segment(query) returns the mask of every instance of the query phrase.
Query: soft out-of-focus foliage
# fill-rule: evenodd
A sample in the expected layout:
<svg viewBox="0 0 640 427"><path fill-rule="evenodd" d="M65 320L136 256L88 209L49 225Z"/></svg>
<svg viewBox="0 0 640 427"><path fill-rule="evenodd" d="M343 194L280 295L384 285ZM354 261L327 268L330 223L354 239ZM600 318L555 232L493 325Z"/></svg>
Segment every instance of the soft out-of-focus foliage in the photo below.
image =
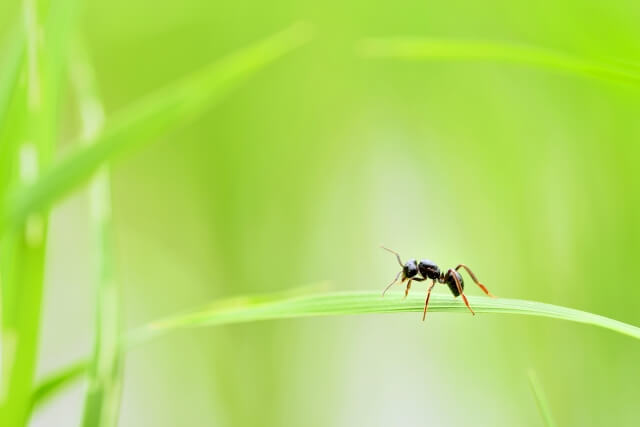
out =
<svg viewBox="0 0 640 427"><path fill-rule="evenodd" d="M193 0L176 3L114 0L86 2L80 21L108 114L223 55L303 18L316 26L316 40L301 51L260 74L201 119L124 162L112 173L117 257L129 327L223 296L269 291L329 279L336 289L382 289L396 274L395 260L377 247L382 242L407 257L429 257L445 268L465 261L498 296L537 300L594 312L637 325L640 292L631 269L640 250L639 89L520 65L473 61L444 63L370 60L357 56L356 45L362 38L399 36L474 39L538 46L627 66L640 63L639 5L633 1L597 2L405 1L376 4L361 2L236 2L224 4ZM538 374L558 425L636 425L639 344L621 336L564 323L534 319L434 314L425 325L412 315L282 321L184 332L131 352L126 361L121 425L377 425L424 424L541 425L523 372L532 366ZM45 373L89 353L92 334L86 195L80 192L53 212L47 262L40 373ZM71 396L44 410L33 423L47 426L79 415L82 399ZM0 27L8 38L18 4L11 0L0 4ZM77 135L77 123L70 119L73 106L65 102L61 135L64 142ZM424 286L415 285L411 293L424 293ZM61 146L60 158L72 147Z"/></svg>
<svg viewBox="0 0 640 427"><path fill-rule="evenodd" d="M542 419L547 427L553 427L556 425L551 412L550 405L547 398L542 386L540 383L534 370L529 370L527 373L531 390L534 397L540 413Z"/></svg>

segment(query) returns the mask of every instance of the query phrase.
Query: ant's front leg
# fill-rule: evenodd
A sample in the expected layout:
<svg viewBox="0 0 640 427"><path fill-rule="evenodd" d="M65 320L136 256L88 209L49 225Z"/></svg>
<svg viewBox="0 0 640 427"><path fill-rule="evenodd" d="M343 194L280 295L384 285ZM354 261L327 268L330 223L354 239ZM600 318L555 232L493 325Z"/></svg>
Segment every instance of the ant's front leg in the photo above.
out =
<svg viewBox="0 0 640 427"><path fill-rule="evenodd" d="M409 291L411 287L412 279L409 279L406 286L404 298L406 298L408 295Z"/></svg>
<svg viewBox="0 0 640 427"><path fill-rule="evenodd" d="M475 275L468 266L467 266L463 264L459 264L455 269L457 272L460 268L464 268L470 276L476 285L477 285L482 289L484 293L491 297L495 298L495 296L489 292L487 288L479 281Z"/></svg>
<svg viewBox="0 0 640 427"><path fill-rule="evenodd" d="M411 287L411 283L412 281L416 281L420 282L426 280L426 278L418 278L414 277L410 279L405 290L405 294L404 298L407 298L409 291Z"/></svg>

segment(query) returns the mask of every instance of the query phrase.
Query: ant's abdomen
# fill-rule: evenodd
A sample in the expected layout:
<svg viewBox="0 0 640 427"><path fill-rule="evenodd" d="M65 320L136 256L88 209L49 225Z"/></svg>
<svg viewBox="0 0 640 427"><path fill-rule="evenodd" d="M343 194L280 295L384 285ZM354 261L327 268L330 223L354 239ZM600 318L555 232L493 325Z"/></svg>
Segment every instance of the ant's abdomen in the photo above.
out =
<svg viewBox="0 0 640 427"><path fill-rule="evenodd" d="M456 275L461 286L462 290L464 290L464 282L462 277L458 272L454 271L449 271L445 277L445 281L447 285L451 291L454 296L456 297L460 295L456 282L453 275L455 274Z"/></svg>

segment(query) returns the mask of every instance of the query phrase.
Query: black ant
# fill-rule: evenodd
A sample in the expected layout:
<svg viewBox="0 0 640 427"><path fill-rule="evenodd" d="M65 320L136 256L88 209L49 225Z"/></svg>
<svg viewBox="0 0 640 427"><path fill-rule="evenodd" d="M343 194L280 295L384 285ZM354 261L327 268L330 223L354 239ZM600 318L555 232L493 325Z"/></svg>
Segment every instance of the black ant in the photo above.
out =
<svg viewBox="0 0 640 427"><path fill-rule="evenodd" d="M475 314L471 308L466 297L463 292L464 286L464 282L462 277L458 270L464 268L476 284L490 297L494 297L467 266L463 264L458 265L455 269L450 269L445 273L441 272L439 267L433 262L428 260L422 260L418 263L414 258L405 263L401 261L400 255L396 252L383 246L380 247L395 255L402 269L396 276L394 280L387 286L383 292L383 296L392 285L397 282L399 277L402 275L401 283L408 280L405 292L405 299L410 291L412 281L424 281L428 279L433 280L428 289L423 314L423 321L425 320L428 305L431 292L436 283L446 284L449 288L455 297L461 295L464 303L474 316Z"/></svg>

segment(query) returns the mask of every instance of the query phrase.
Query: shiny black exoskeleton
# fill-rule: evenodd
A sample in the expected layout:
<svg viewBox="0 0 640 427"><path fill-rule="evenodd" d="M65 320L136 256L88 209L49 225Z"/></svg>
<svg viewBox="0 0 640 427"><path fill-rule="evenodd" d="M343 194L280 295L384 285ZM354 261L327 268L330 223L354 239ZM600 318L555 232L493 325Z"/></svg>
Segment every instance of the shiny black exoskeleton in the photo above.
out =
<svg viewBox="0 0 640 427"><path fill-rule="evenodd" d="M418 263L414 258L403 264L399 254L385 247L381 247L395 255L402 269L396 276L393 282L387 286L383 294L402 276L400 283L407 281L407 285L405 291L405 298L410 290L412 281L419 281L431 280L432 282L428 289L423 315L423 321L425 318L431 291L436 283L446 284L454 296L457 297L461 295L465 304L473 314L475 314L469 305L466 297L463 292L464 288L464 282L462 276L457 270L464 268L471 277L474 282L489 296L493 296L482 283L480 283L475 275L466 265L462 264L458 265L455 269L449 269L443 273L438 266L433 262L429 260L422 260Z"/></svg>

